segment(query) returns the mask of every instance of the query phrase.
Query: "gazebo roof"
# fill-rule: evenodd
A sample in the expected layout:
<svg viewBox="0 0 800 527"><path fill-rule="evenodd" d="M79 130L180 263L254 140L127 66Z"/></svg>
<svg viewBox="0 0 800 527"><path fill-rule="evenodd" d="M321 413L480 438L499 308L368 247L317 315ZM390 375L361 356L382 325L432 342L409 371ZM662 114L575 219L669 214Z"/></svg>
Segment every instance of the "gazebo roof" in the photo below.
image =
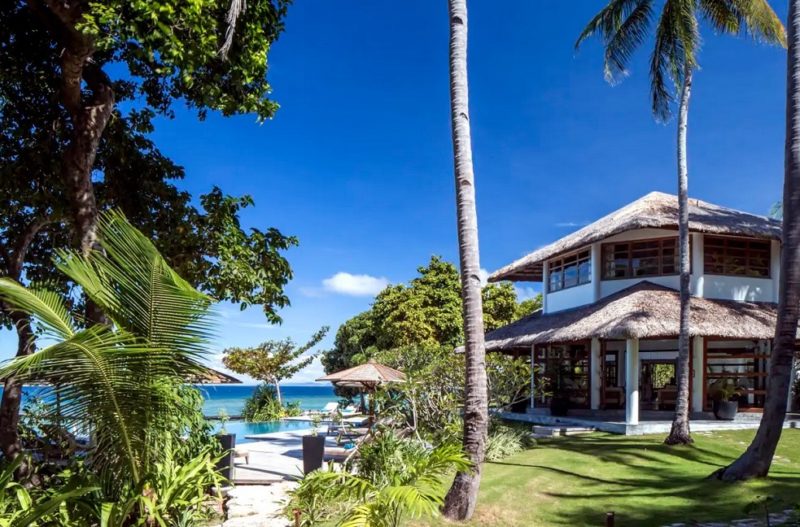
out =
<svg viewBox="0 0 800 527"><path fill-rule="evenodd" d="M543 279L543 261L573 251L620 233L633 230L652 228L677 230L678 205L676 196L659 192L651 192L641 198L572 233L521 258L491 274L489 278L492 282L506 280L539 281ZM692 198L689 202L689 229L693 232L724 235L734 235L781 240L781 222L774 219L716 205Z"/></svg>
<svg viewBox="0 0 800 527"><path fill-rule="evenodd" d="M643 281L591 304L567 310L545 314L540 311L486 334L486 349L499 351L526 348L536 344L575 342L595 338L607 339L650 338L676 338L679 332L680 299L678 291L647 281ZM691 297L690 335L736 339L770 339L774 336L777 310L777 305L773 303L744 302Z"/></svg>
<svg viewBox="0 0 800 527"><path fill-rule="evenodd" d="M316 381L327 381L338 385L352 387L360 385L374 385L392 382L403 382L405 379L405 374L399 371L384 365L378 363L371 359L367 363L321 377Z"/></svg>

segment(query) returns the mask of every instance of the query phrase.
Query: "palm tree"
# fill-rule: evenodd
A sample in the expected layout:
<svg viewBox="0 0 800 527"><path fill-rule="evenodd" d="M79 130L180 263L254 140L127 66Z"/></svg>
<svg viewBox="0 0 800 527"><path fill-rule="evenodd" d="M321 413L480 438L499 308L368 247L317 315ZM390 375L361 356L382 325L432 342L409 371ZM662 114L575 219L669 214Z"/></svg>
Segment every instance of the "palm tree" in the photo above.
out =
<svg viewBox="0 0 800 527"><path fill-rule="evenodd" d="M458 447L446 444L428 452L422 444L411 442L399 449L395 440L389 440L391 461L387 467L379 467L378 473L356 474L345 471L315 471L308 475L293 495L295 502L303 497L332 502L344 502L346 513L337 524L346 527L399 527L406 518L427 518L436 517L443 502L443 482L454 469L468 470L470 464Z"/></svg>
<svg viewBox="0 0 800 527"><path fill-rule="evenodd" d="M787 89L784 186L783 195L783 239L778 312L775 337L770 363L764 412L756 435L746 451L729 466L715 472L716 477L728 481L742 480L757 477L764 477L768 474L781 433L786 412L795 347L798 319L800 312L800 0L789 0L788 35L789 48L787 68Z"/></svg>
<svg viewBox="0 0 800 527"><path fill-rule="evenodd" d="M689 345L690 280L689 243L687 137L689 103L694 70L698 65L696 56L700 45L698 11L718 33L736 34L745 31L766 42L786 45L783 25L765 0L665 0L655 28L655 39L650 65L652 111L658 120L665 122L670 119L674 98L669 84L673 84L678 94L677 152L680 285L680 323L677 377L678 391L675 413L670 434L664 442L668 444L686 444L692 442L689 427L689 386L690 382ZM605 46L605 76L611 82L618 80L626 73L626 68L632 54L644 41L652 24L654 13L654 0L612 0L590 21L578 39L576 47L592 35L599 34L603 39Z"/></svg>
<svg viewBox="0 0 800 527"><path fill-rule="evenodd" d="M480 273L477 217L469 115L467 63L467 9L466 0L449 0L449 17L450 35L449 52L451 119L455 175L458 232L465 343L465 387L463 448L472 465L471 470L458 472L445 500L443 512L450 519L469 519L474 511L479 487L488 431L488 390L486 369Z"/></svg>
<svg viewBox="0 0 800 527"><path fill-rule="evenodd" d="M52 343L32 355L16 358L0 369L0 377L13 376L23 383L45 383L50 385L62 401L58 417L61 423L91 432L94 447L87 461L99 478L106 499L113 500L134 488L171 454L170 441L180 436L175 417L182 411L182 401L175 396L177 388L187 376L204 371L199 361L204 356L210 328L208 313L210 300L181 279L166 263L151 242L118 213L112 212L101 216L98 222L98 248L85 255L79 251L61 251L56 267L82 288L86 295L101 308L111 324L94 324L81 330L80 318L72 315L59 293L36 287L27 288L8 278L0 279L0 300L17 312L31 316L44 341Z"/></svg>

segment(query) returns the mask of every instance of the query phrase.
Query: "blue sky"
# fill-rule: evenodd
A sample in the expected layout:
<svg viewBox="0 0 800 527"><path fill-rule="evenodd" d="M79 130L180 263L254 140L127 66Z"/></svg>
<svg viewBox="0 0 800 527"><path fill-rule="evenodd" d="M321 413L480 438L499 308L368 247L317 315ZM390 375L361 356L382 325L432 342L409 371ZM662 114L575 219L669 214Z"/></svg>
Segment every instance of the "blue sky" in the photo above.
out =
<svg viewBox="0 0 800 527"><path fill-rule="evenodd" d="M215 349L289 336L302 342L323 324L333 328L323 347L329 346L338 324L370 306L372 290L384 283L408 281L433 253L457 261L448 89L448 28L446 1L410 0L400 4L386 0L333 2L298 1L290 8L285 32L270 53L270 80L281 107L274 120L258 126L253 116L226 118L213 115L201 123L192 112L179 110L174 120L159 120L154 138L162 150L187 169L183 186L197 196L217 184L230 194L252 194L257 204L244 215L244 224L261 228L273 226L300 238L300 247L287 252L296 276L287 289L293 306L284 310L282 326L269 326L257 307L243 312L220 305L221 323ZM482 266L491 271L653 190L675 193L675 124L655 124L649 109L647 47L637 54L625 81L612 87L603 80L600 42L591 40L576 54L573 40L603 2L519 1L470 1L469 62L472 130L477 190ZM694 84L689 126L690 195L763 215L781 195L784 135L785 51L745 39L719 36L703 27L704 43ZM322 372L317 362L293 381L311 381ZM16 342L8 334L0 336L2 356L9 356ZM785 0L772 3L783 20L787 9ZM367 276L356 279L336 273Z"/></svg>

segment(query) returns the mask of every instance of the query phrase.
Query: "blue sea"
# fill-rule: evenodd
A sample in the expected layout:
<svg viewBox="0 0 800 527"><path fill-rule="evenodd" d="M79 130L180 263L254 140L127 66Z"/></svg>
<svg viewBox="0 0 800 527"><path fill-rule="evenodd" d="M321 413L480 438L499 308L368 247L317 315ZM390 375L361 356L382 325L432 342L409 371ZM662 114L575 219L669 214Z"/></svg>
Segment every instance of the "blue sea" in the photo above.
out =
<svg viewBox="0 0 800 527"><path fill-rule="evenodd" d="M197 385L205 399L203 414L209 417L216 417L223 408L229 416L240 416L246 399L252 394L256 387L255 385L247 385L228 384L224 385ZM298 402L302 410L320 410L329 402L335 402L339 399L334 393L332 385L328 384L321 384L317 385L293 385L281 386L281 393L285 403Z"/></svg>
<svg viewBox="0 0 800 527"><path fill-rule="evenodd" d="M196 385L205 398L203 410L204 415L208 417L217 417L221 409L225 410L228 415L233 417L240 415L246 399L252 394L256 387L255 385L227 384L229 385ZM329 402L339 401L330 384L320 384L318 385L295 385L281 386L281 392L285 402L298 402L303 410L320 410ZM25 386L23 390L23 403L31 397L37 397L47 400L52 399L52 392L48 387L40 386ZM0 394L3 390L0 386Z"/></svg>

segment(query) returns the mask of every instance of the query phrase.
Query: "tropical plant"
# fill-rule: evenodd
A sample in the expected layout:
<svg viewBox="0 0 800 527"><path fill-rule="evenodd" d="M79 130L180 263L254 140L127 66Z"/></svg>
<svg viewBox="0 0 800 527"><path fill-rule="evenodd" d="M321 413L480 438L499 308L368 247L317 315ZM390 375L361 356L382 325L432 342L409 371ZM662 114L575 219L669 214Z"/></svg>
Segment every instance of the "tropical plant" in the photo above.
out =
<svg viewBox="0 0 800 527"><path fill-rule="evenodd" d="M386 435L376 440L369 450L363 451L357 474L319 470L307 475L293 494L286 510L300 509L304 516L310 514L302 507L309 504L310 497L320 501L336 502L335 506L318 507L310 512L312 516L338 520L337 524L344 527L397 527L406 518L436 517L443 502L443 482L455 470L469 470L469 462L456 446L450 445L427 451L422 444L412 441L399 439Z"/></svg>
<svg viewBox="0 0 800 527"><path fill-rule="evenodd" d="M737 384L736 380L732 378L723 378L716 381L709 386L709 394L714 401L729 401L734 400L740 396L743 392L743 388Z"/></svg>
<svg viewBox="0 0 800 527"><path fill-rule="evenodd" d="M652 110L657 119L665 122L670 119L674 102L673 87L678 96L677 153L679 257L680 281L680 321L677 374L678 395L672 427L665 444L684 444L692 442L689 426L689 347L690 279L687 142L688 113L694 70L698 67L697 56L700 45L698 14L702 15L716 32L731 34L746 32L766 42L786 44L783 25L765 0L665 0L655 29L655 41L650 63L651 97ZM634 51L642 45L653 22L655 1L651 0L610 0L606 6L590 21L577 40L576 47L593 35L600 35L605 43L604 65L606 79L613 83L619 80L627 73L627 65Z"/></svg>
<svg viewBox="0 0 800 527"><path fill-rule="evenodd" d="M255 388L254 392L250 395L246 401L242 411L242 416L245 421L252 422L258 422L275 421L285 416L285 409L279 402L276 396L274 387L267 384L261 384Z"/></svg>
<svg viewBox="0 0 800 527"><path fill-rule="evenodd" d="M535 441L530 437L530 430L523 427L513 426L496 420L492 420L490 427L487 444L486 460L493 462L500 461L512 455L522 451L535 445Z"/></svg>
<svg viewBox="0 0 800 527"><path fill-rule="evenodd" d="M721 480L732 481L767 476L783 429L792 377L798 319L800 315L800 0L789 0L788 31L789 52L787 64L786 123L783 201L783 217L781 263L776 329L768 371L767 392L762 418L757 433L745 452L731 464L715 473Z"/></svg>
<svg viewBox="0 0 800 527"><path fill-rule="evenodd" d="M317 355L305 355L308 351L318 344L327 334L329 327L325 326L316 332L305 345L297 346L291 338L266 341L257 346L249 348L229 348L224 350L223 363L229 369L237 373L248 375L260 381L272 383L279 406L283 404L280 388L280 381L289 378L310 364Z"/></svg>
<svg viewBox="0 0 800 527"><path fill-rule="evenodd" d="M18 456L4 466L0 472L0 527L24 527L35 526L41 521L54 520L60 507L64 504L78 499L87 494L96 491L97 487L82 484L77 478L56 489L52 489L47 493L40 493L34 496L25 486L15 480L15 474L22 465L28 461L22 456Z"/></svg>
<svg viewBox="0 0 800 527"><path fill-rule="evenodd" d="M56 292L37 287L26 288L11 279L0 279L0 298L13 310L31 315L38 330L51 344L33 355L17 358L0 368L0 376L13 375L23 383L48 383L61 400L59 419L67 425L91 431L93 447L87 457L87 466L96 475L106 500L114 501L134 489L140 488L157 464L168 462L187 427L174 418L192 410L178 391L187 375L200 374L204 369L198 361L204 357L211 324L208 314L210 300L179 277L166 263L150 241L128 223L120 213L110 212L101 216L98 225L98 248L87 255L71 251L61 251L55 266L83 289L88 297L101 308L111 323L94 325L81 329L79 319L69 313L68 306Z"/></svg>

